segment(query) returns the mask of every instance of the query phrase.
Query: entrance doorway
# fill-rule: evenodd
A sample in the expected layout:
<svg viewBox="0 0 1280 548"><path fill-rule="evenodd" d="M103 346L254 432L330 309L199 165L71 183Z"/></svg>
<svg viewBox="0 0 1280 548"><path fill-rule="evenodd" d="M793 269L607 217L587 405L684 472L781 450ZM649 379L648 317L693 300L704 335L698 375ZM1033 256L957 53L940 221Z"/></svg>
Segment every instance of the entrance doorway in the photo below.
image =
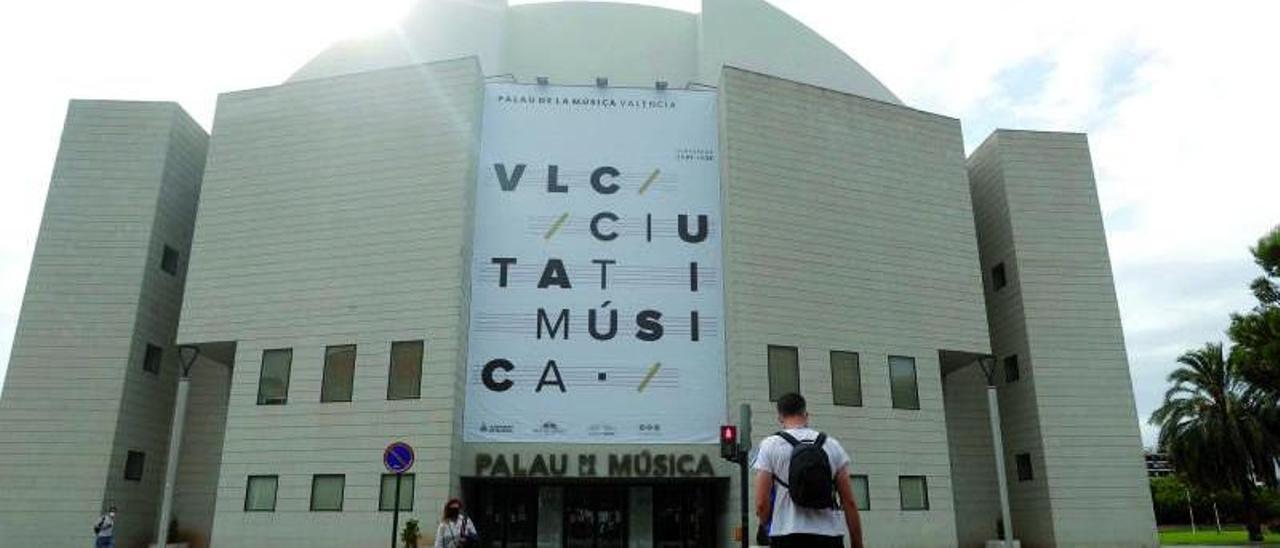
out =
<svg viewBox="0 0 1280 548"><path fill-rule="evenodd" d="M718 545L717 518L727 486L726 482L713 480L657 482L593 480L537 480L464 478L463 484L468 512L481 534L482 544L487 548L700 548Z"/></svg>
<svg viewBox="0 0 1280 548"><path fill-rule="evenodd" d="M626 548L628 539L627 526L630 516L628 509L629 488L624 485L579 485L565 487L563 515L564 548Z"/></svg>
<svg viewBox="0 0 1280 548"><path fill-rule="evenodd" d="M482 545L486 548L533 548L537 546L538 492L538 485L511 483L494 484L490 489L479 489L466 501L467 515L473 519L478 530L481 534Z"/></svg>
<svg viewBox="0 0 1280 548"><path fill-rule="evenodd" d="M714 516L712 512L715 507L711 490L706 488L693 488L677 485L654 486L654 548L700 548L714 545L715 539Z"/></svg>

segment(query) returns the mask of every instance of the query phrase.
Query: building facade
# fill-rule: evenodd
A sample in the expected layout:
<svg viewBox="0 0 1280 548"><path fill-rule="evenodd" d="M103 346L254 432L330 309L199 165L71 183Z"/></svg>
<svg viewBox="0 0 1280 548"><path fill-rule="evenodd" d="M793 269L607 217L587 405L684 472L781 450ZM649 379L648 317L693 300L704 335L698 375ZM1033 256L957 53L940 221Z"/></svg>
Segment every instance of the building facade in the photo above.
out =
<svg viewBox="0 0 1280 548"><path fill-rule="evenodd" d="M385 546L391 525L392 482L381 463L382 447L400 439L414 446L418 460L402 488L401 503L429 536L445 499L462 496L490 546L729 546L737 534L737 468L719 459L712 430L706 444L480 440L465 432L468 388L484 380L468 350L477 326L472 280L496 274L474 247L478 224L508 221L477 217L477 189L492 166L481 164L487 91L497 84L607 96L614 88L710 94L714 101L721 212L712 222L722 261L717 277L702 279L724 295L721 318L724 387L704 396L724 403L724 422L749 404L756 436L777 429L770 399L794 389L808 397L813 423L849 447L868 546L978 546L997 536L999 501L981 359L995 359L1014 533L1025 546L1155 546L1155 532L1111 271L1086 138L1078 134L1000 130L966 158L958 120L906 107L862 67L800 24L760 0L705 0L699 14L620 4L578 3L520 5L424 0L394 33L333 46L278 86L222 94L208 135L174 104L75 100L68 112L0 407L0 537L6 545L78 545L97 511L120 507L119 545L143 546L155 533L177 374L176 344L198 346L173 505L180 535L199 546ZM562 408L586 417L611 413L568 397ZM677 410L693 401L674 397L662 403Z"/></svg>

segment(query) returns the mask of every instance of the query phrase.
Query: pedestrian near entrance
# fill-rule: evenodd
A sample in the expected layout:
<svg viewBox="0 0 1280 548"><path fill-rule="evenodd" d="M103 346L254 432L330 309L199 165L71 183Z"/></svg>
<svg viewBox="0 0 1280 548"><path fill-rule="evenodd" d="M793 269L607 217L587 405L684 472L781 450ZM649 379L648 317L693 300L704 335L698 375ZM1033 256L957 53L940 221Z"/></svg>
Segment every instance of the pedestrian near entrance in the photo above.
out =
<svg viewBox="0 0 1280 548"><path fill-rule="evenodd" d="M434 548L479 548L479 536L472 520L462 512L463 507L462 502L456 498L451 498L445 505L441 520L436 532Z"/></svg>
<svg viewBox="0 0 1280 548"><path fill-rule="evenodd" d="M111 506L106 513L102 514L94 526L93 529L95 536L95 548L114 548L114 523L116 516L116 507Z"/></svg>
<svg viewBox="0 0 1280 548"><path fill-rule="evenodd" d="M850 459L838 441L809 427L805 399L798 394L788 393L777 401L778 418L783 430L762 440L753 468L757 471L754 487L756 514L761 523L769 523L768 535L771 547L842 548L846 529L853 548L863 548L862 529L848 470Z"/></svg>

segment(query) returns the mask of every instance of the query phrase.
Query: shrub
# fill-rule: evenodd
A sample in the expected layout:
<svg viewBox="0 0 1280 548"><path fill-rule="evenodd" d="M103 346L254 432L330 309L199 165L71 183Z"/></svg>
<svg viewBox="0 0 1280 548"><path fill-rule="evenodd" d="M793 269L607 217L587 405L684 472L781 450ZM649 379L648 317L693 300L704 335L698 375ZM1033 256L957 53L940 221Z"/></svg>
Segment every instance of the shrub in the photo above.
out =
<svg viewBox="0 0 1280 548"><path fill-rule="evenodd" d="M419 544L418 544L420 533L418 520L414 519L409 519L405 524L402 530L401 537L404 544L404 548L418 548Z"/></svg>

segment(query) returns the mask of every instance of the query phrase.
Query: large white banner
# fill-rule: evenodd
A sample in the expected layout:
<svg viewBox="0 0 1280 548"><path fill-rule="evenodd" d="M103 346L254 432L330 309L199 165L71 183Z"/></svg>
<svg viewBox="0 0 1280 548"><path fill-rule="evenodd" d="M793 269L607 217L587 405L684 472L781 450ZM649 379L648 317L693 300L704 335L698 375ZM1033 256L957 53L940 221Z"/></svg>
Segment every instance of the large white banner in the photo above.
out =
<svg viewBox="0 0 1280 548"><path fill-rule="evenodd" d="M465 423L466 441L581 443L713 443L726 416L721 253L721 213L715 92L490 84L486 88L476 190Z"/></svg>

